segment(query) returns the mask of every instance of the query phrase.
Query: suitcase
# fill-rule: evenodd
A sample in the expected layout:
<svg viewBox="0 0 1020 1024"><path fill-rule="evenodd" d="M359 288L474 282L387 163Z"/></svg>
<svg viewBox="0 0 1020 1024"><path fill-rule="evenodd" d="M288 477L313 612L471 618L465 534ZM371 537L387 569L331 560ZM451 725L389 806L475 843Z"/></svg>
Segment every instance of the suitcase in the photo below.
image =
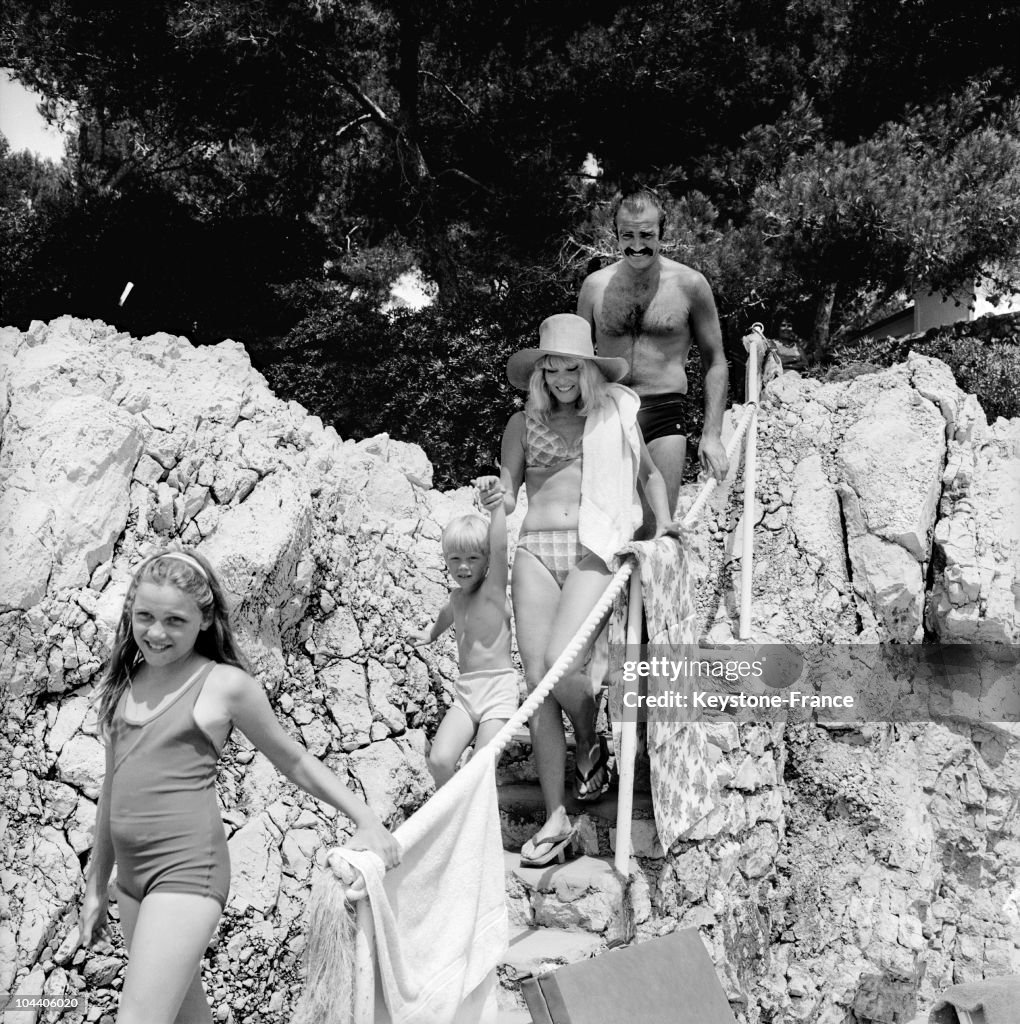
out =
<svg viewBox="0 0 1020 1024"><path fill-rule="evenodd" d="M711 961L696 929L690 928L634 945L610 950L594 958L522 981L522 991L535 1024L737 1024Z"/></svg>

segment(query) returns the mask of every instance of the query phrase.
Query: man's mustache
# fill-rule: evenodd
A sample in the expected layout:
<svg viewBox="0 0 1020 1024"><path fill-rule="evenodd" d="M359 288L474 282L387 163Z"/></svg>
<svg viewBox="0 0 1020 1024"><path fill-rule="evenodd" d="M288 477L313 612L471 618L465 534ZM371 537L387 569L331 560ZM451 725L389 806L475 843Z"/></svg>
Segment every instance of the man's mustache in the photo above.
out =
<svg viewBox="0 0 1020 1024"><path fill-rule="evenodd" d="M623 251L626 256L642 256L651 255L652 250L646 247L636 249L629 247L625 247Z"/></svg>

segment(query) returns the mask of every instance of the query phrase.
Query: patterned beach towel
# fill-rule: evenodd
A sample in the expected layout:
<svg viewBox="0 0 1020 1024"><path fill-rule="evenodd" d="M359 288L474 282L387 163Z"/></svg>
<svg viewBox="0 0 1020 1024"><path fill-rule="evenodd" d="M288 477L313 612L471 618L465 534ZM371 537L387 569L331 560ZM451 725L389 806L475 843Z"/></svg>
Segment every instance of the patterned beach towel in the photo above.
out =
<svg viewBox="0 0 1020 1024"><path fill-rule="evenodd" d="M704 728L695 722L692 710L680 713L673 707L648 711L647 737L655 818L660 841L666 851L712 811L718 800L718 789ZM642 595L650 652L677 664L698 659L696 604L694 596L694 578L687 553L679 542L669 537L633 543L622 550L635 555L640 566ZM608 628L611 656L609 705L614 724L623 721L623 659L637 659L636 651L625 652L627 601L624 593L614 609ZM648 693L656 695L669 692L686 696L689 710L694 683L692 676L684 673L674 681L657 675L648 678Z"/></svg>

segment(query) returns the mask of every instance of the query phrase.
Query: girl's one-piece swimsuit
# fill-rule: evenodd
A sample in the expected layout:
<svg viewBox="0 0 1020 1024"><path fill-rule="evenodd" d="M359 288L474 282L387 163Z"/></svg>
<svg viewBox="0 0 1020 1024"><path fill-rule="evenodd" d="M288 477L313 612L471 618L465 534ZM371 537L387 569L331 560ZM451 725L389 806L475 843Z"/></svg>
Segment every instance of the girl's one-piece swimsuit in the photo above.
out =
<svg viewBox="0 0 1020 1024"><path fill-rule="evenodd" d="M116 863L118 888L137 901L154 891L185 893L212 897L225 907L230 881L229 855L215 789L216 769L219 753L212 741L194 720L194 707L214 661L200 669L169 704L141 723L125 718L126 693L114 714L110 738L113 760L110 794L110 827Z"/></svg>

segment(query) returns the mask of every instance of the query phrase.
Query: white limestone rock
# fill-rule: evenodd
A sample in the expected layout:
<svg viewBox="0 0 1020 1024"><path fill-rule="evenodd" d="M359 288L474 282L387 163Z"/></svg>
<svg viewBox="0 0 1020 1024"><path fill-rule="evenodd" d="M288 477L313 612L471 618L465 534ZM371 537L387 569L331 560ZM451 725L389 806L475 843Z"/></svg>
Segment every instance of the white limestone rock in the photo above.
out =
<svg viewBox="0 0 1020 1024"><path fill-rule="evenodd" d="M68 698L57 707L54 704L52 718L46 737L46 747L52 754L59 754L68 740L78 731L84 721L89 708L88 697L77 694Z"/></svg>
<svg viewBox="0 0 1020 1024"><path fill-rule="evenodd" d="M842 592L847 590L846 553L838 499L827 478L820 454L814 451L795 465L793 472L792 489L791 527L797 545L809 557L816 560L816 570Z"/></svg>
<svg viewBox="0 0 1020 1024"><path fill-rule="evenodd" d="M443 494L428 489L430 468L420 450L383 436L356 444L271 393L236 342L198 348L166 334L134 340L100 324L63 318L25 333L0 329L0 483L37 469L18 454L43 449L35 427L63 401L104 409L138 439L135 462L125 456L112 541L70 553L81 569L21 572L19 601L0 616L4 677L14 681L0 760L19 765L0 862L0 964L9 946L23 978L42 938L55 950L71 934L34 862L80 888L79 859L91 846L103 759L92 714L81 711L109 645L133 568L166 541L201 544L225 577L244 648L290 733L299 734L342 775L347 767L377 812L395 824L432 792L423 754L456 670L450 642L413 654L401 642L409 624L438 610L449 589L438 541L448 519L473 509L470 487ZM1006 972L1015 961L1017 846L1009 832L1017 772L1017 736L1007 724L943 731L925 748L919 782L895 789L912 762L897 752L913 740L901 729L890 753L861 730L853 748L835 738L807 757L779 732L720 722L712 727L717 780L727 789L717 809L664 858L649 822L634 831L636 854L655 860L637 918L642 938L688 923L712 928L728 991L762 993L776 1019L794 1019L817 994L819 1021L844 1017L861 970L913 972L922 953L930 964L924 984L973 970L979 955ZM760 642L916 637L929 547L932 480L942 491L929 625L943 636L1017 642L1016 423L988 426L976 398L958 393L944 365L912 356L907 365L842 384L785 375L766 389L760 414L758 508L766 517L756 537L752 634ZM249 742L234 734L217 781L235 856L246 864L232 909L210 966L216 1006L250 1015L255 981L296 976L308 873L322 820L343 832L350 824L297 792ZM87 431L82 452L45 453L63 474L91 465L94 478L68 491L61 476L55 521L72 521L108 493ZM86 983L105 1014L115 995L105 986L122 964L121 950L39 970L39 988ZM755 987L754 931L740 911L765 901L775 909L773 971ZM722 549L738 518L725 487L716 491L702 537ZM852 769L879 754L894 764L891 802ZM735 608L712 595L709 574L703 611L730 638ZM824 827L812 832L811 807L789 791L803 778L811 799L824 794ZM981 686L995 699L1009 697L1006 667L996 664ZM268 1022L287 1020L291 995L283 984L265 1014ZM65 851L25 845L41 824L59 836ZM792 1006L787 970L800 959L807 980ZM585 847L596 853L605 840L587 816L581 824ZM80 444L82 434L52 428L42 441ZM32 537L21 537L18 555L31 567ZM975 711L958 703L944 712L963 722ZM797 800L796 833L786 840L791 800ZM525 508L524 495L510 523L511 545ZM834 979L823 994L806 983L819 976ZM946 908L923 917L933 891ZM990 829L1002 836L991 850L981 846ZM901 895L882 902L883 887Z"/></svg>
<svg viewBox="0 0 1020 1024"><path fill-rule="evenodd" d="M321 671L319 678L326 692L327 705L330 715L340 732L342 749L349 751L365 746L370 742L370 731L372 723L372 713L369 705L366 675L363 667L352 661L344 660L336 664L329 665Z"/></svg>
<svg viewBox="0 0 1020 1024"><path fill-rule="evenodd" d="M423 449L417 444L392 440L386 432L358 442L358 447L377 456L403 473L411 484L423 490L431 490L433 479L433 468Z"/></svg>
<svg viewBox="0 0 1020 1024"><path fill-rule="evenodd" d="M310 581L306 558L311 536L312 515L311 500L304 480L290 473L278 472L262 480L245 502L226 511L219 519L216 531L199 545L199 550L214 563L225 587L235 627L252 663L252 668L276 685L284 677L281 652L281 636L299 621L307 604Z"/></svg>
<svg viewBox="0 0 1020 1024"><path fill-rule="evenodd" d="M944 563L933 584L929 604L929 622L947 642L988 642L1010 644L1020 642L1020 448L1020 419L998 421L991 427L978 430L973 438L953 441L944 478L945 487L934 541Z"/></svg>
<svg viewBox="0 0 1020 1024"><path fill-rule="evenodd" d="M941 486L941 476L945 453L945 422L933 406L906 387L896 387L865 398L858 394L858 401L865 403L859 417L845 433L838 455L851 501L845 508L851 535L868 532L902 546L920 563L927 559L929 539Z"/></svg>
<svg viewBox="0 0 1020 1024"><path fill-rule="evenodd" d="M318 834L314 829L294 828L285 834L281 847L283 872L299 880L309 879L315 851L321 844Z"/></svg>
<svg viewBox="0 0 1020 1024"><path fill-rule="evenodd" d="M106 766L104 747L95 737L79 734L72 737L63 747L57 761L57 775L62 781L79 790L92 800L97 799L101 788Z"/></svg>
<svg viewBox="0 0 1020 1024"><path fill-rule="evenodd" d="M82 889L82 872L76 854L68 845L61 831L53 826L43 825L36 832L26 835L18 856L24 878L22 899L23 913L17 933L17 944L22 955L37 953L68 905L81 897Z"/></svg>
<svg viewBox="0 0 1020 1024"><path fill-rule="evenodd" d="M7 437L0 477L0 608L29 608L39 602L48 589L86 585L94 569L109 558L115 541L124 528L129 507L128 488L142 446L141 438L131 416L100 398L84 395L64 398L45 408L30 432Z"/></svg>
<svg viewBox="0 0 1020 1024"><path fill-rule="evenodd" d="M421 803L434 786L422 753L407 743L390 739L382 739L350 754L351 771L361 784L366 799L383 821L400 820L398 815Z"/></svg>
<svg viewBox="0 0 1020 1024"><path fill-rule="evenodd" d="M231 907L241 911L251 906L263 915L268 914L276 904L279 895L282 873L282 860L279 839L265 812L260 812L243 825L227 842L231 865L231 890L228 902Z"/></svg>

